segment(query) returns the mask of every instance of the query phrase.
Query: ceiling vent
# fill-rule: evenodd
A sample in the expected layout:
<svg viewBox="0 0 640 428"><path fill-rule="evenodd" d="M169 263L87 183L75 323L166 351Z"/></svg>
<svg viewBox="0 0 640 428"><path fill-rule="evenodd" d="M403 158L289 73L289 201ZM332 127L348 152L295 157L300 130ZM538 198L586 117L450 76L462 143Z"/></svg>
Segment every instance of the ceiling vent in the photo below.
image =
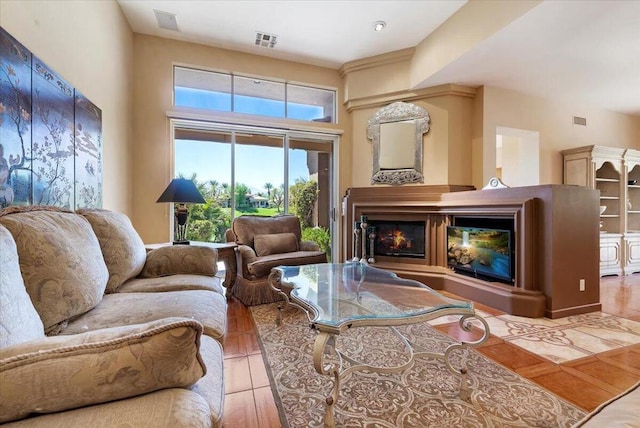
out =
<svg viewBox="0 0 640 428"><path fill-rule="evenodd" d="M157 10L154 9L154 12L159 28L174 31L179 31L175 14L170 13Z"/></svg>
<svg viewBox="0 0 640 428"><path fill-rule="evenodd" d="M277 35L270 34L262 32L256 32L255 46L258 46L270 48L274 48L277 41Z"/></svg>
<svg viewBox="0 0 640 428"><path fill-rule="evenodd" d="M574 116L573 119L573 123L576 125L586 126L587 125L587 121L586 118L582 117Z"/></svg>

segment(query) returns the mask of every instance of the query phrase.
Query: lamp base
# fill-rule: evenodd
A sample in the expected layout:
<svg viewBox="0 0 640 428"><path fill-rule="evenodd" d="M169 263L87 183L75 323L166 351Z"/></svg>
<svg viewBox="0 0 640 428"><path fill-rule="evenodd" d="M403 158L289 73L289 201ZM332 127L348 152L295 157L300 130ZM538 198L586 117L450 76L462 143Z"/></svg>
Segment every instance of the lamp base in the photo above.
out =
<svg viewBox="0 0 640 428"><path fill-rule="evenodd" d="M173 241L172 244L175 245L190 245L190 241L186 240L181 240L183 241Z"/></svg>

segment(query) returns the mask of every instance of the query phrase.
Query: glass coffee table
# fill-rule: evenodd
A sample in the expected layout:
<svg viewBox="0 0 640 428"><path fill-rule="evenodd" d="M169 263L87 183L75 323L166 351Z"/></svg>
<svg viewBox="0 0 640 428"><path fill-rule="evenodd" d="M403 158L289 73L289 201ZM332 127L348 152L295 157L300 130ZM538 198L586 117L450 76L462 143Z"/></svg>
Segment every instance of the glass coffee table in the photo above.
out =
<svg viewBox="0 0 640 428"><path fill-rule="evenodd" d="M282 266L273 268L269 278L270 287L283 296L287 305L295 306L305 312L313 328L318 332L313 349L313 361L315 370L322 375L333 377L333 390L326 400L325 427L335 427L334 406L337 401L341 379L353 372L365 370L381 373L393 373L412 368L416 358L427 357L442 359L450 372L461 377L459 394L465 400L469 395L466 366L455 368L451 360L452 351L483 344L489 336L489 327L486 321L475 312L471 302L447 298L417 281L402 279L391 272L376 268L366 264L356 262L341 264L321 264L297 266ZM408 354L408 361L396 367L374 367L354 360L336 348L336 336L348 329L361 326L388 326L402 342ZM420 349L403 336L396 326L415 324L450 315L459 316L460 329L471 331L471 320L477 320L482 327L482 336L473 342L460 341L449 345L443 353L435 353ZM279 306L276 324L281 324L283 307ZM349 363L345 369L344 361Z"/></svg>

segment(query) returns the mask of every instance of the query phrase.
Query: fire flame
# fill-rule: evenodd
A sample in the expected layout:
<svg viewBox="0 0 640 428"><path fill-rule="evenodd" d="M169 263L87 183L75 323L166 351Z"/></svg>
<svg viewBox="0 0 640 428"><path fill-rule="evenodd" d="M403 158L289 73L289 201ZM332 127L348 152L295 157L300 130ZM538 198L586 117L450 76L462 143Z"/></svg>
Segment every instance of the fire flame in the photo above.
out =
<svg viewBox="0 0 640 428"><path fill-rule="evenodd" d="M399 230L395 230L393 234L393 247L396 248L410 248L410 244L406 239L403 232Z"/></svg>

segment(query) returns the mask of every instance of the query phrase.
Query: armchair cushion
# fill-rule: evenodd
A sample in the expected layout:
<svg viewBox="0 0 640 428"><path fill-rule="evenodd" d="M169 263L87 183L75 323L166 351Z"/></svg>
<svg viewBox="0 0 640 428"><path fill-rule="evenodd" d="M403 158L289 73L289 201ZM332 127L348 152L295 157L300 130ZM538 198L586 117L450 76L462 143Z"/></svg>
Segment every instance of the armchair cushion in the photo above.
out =
<svg viewBox="0 0 640 428"><path fill-rule="evenodd" d="M289 253L271 255L257 258L247 265L248 272L256 277L264 277L268 275L273 267L284 265L285 266L292 266L312 264L322 263L326 263L327 259L325 253L321 251L298 251Z"/></svg>
<svg viewBox="0 0 640 428"><path fill-rule="evenodd" d="M13 207L3 210L0 221L11 233L15 241L19 257L20 269L28 294L44 325L46 334L57 334L66 324L68 320L84 313L95 307L102 299L109 275L98 240L89 223L84 217L68 211L51 207L28 206L26 207Z"/></svg>
<svg viewBox="0 0 640 428"><path fill-rule="evenodd" d="M126 281L137 276L141 271L145 263L146 253L144 243L126 215L106 210L94 209L83 209L76 211L87 219L98 239L109 274L109 278L106 288L107 293L115 292Z"/></svg>
<svg viewBox="0 0 640 428"><path fill-rule="evenodd" d="M266 256L274 254L287 253L293 252L298 250L298 238L294 233L286 232L287 233L263 234L256 234L254 237L254 246L257 256Z"/></svg>
<svg viewBox="0 0 640 428"><path fill-rule="evenodd" d="M45 337L43 324L28 295L21 275L16 246L12 236L6 228L0 225L0 348Z"/></svg>
<svg viewBox="0 0 640 428"><path fill-rule="evenodd" d="M139 276L143 278L152 278L164 276L184 274L215 276L217 272L217 250L211 247L191 245L178 245L157 248L148 252L146 262Z"/></svg>
<svg viewBox="0 0 640 428"><path fill-rule="evenodd" d="M112 328L70 336L57 336L29 342L0 350L0 381L1 389L0 412L0 423L24 418L33 413L50 413L134 396L165 388L191 386L207 372L199 353L202 326L196 321L183 318L166 318L149 323Z"/></svg>
<svg viewBox="0 0 640 428"><path fill-rule="evenodd" d="M299 219L295 216L291 215L284 215L272 217L257 216L247 215L243 215L235 218L232 224L232 230L236 238L235 241L238 245L247 245L254 248L254 239L255 235L262 234L295 233L298 242L301 238L301 228Z"/></svg>
<svg viewBox="0 0 640 428"><path fill-rule="evenodd" d="M321 251L320 245L315 242L311 241L301 241L299 250L302 251Z"/></svg>

